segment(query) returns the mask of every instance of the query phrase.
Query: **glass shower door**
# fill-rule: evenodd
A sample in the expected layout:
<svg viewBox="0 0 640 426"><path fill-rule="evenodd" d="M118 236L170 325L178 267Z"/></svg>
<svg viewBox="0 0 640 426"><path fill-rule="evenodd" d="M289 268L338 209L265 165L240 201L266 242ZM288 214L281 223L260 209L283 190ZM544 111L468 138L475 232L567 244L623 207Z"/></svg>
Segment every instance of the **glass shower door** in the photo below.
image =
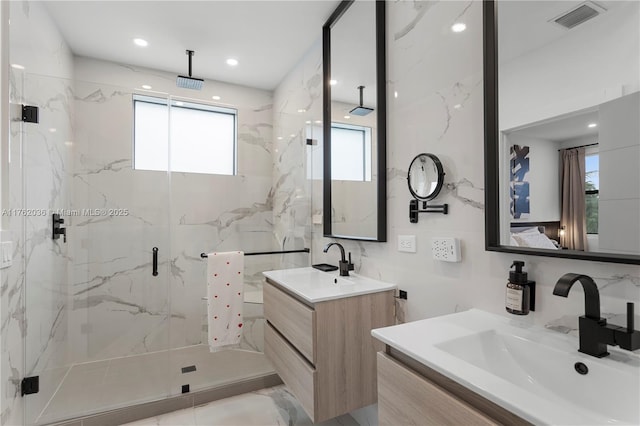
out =
<svg viewBox="0 0 640 426"><path fill-rule="evenodd" d="M168 297L169 245L169 177L166 171L135 170L133 166L133 89L102 84L86 83L27 74L24 79L24 104L39 106L39 123L24 123L22 127L23 195L25 208L42 215L24 218L26 336L25 341L25 369L28 376L40 376L40 392L25 396L26 424L43 424L164 398L168 395L169 331L170 302Z"/></svg>

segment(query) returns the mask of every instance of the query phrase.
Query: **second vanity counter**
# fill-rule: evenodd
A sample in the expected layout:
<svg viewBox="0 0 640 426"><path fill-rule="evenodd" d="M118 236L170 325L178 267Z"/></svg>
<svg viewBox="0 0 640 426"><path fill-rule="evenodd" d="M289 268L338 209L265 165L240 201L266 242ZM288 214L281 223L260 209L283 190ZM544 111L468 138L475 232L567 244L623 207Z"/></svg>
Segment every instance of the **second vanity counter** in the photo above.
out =
<svg viewBox="0 0 640 426"><path fill-rule="evenodd" d="M379 381L382 374L386 394L380 396L381 424L387 424L383 420L396 410L402 415L407 411L401 404L414 395L415 391L400 396L409 380L415 379L416 386L424 383L436 393L446 393L451 396L443 399L442 406L449 402L460 407L457 412L470 414L473 422L483 424L561 424L565 425L608 424L638 424L640 420L640 359L636 354L609 347L610 357L599 359L578 352L578 338L529 324L518 317L513 319L474 309L464 312L373 330L372 335L387 345L384 352L379 353L378 366ZM579 374L577 364L582 364L589 370L587 374ZM401 374L405 377L404 384L393 381ZM428 406L431 402L419 400L416 405ZM449 419L454 409L444 413L444 418Z"/></svg>

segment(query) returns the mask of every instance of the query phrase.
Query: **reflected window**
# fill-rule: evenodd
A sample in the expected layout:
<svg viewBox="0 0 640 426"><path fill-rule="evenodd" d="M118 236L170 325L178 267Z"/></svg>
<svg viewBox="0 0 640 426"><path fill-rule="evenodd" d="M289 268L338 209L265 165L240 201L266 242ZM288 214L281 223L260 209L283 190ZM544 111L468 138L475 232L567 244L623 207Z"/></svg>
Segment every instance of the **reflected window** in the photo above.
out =
<svg viewBox="0 0 640 426"><path fill-rule="evenodd" d="M236 129L237 111L233 109L221 108L205 104L173 100L169 109L167 99L138 95L134 95L134 169L164 171L232 175L236 174Z"/></svg>
<svg viewBox="0 0 640 426"><path fill-rule="evenodd" d="M587 234L598 234L598 210L599 188L599 155L597 154L587 154L585 157L585 180L586 214Z"/></svg>
<svg viewBox="0 0 640 426"><path fill-rule="evenodd" d="M371 128L368 127L333 123L331 129L331 174L332 180L365 181L371 181Z"/></svg>

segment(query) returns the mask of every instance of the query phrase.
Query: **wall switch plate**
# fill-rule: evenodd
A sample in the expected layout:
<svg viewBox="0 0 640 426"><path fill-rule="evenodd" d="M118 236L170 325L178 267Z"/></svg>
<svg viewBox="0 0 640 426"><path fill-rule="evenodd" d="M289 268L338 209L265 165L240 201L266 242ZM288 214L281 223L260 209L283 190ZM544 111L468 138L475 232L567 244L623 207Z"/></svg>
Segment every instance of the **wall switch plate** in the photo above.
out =
<svg viewBox="0 0 640 426"><path fill-rule="evenodd" d="M398 251L403 252L409 252L416 253L416 239L415 235L398 235Z"/></svg>
<svg viewBox="0 0 640 426"><path fill-rule="evenodd" d="M432 251L433 259L448 262L461 262L460 240L456 238L446 237L440 238L432 238Z"/></svg>
<svg viewBox="0 0 640 426"><path fill-rule="evenodd" d="M6 268L12 266L13 247L13 243L10 241L5 241L0 244L0 268Z"/></svg>

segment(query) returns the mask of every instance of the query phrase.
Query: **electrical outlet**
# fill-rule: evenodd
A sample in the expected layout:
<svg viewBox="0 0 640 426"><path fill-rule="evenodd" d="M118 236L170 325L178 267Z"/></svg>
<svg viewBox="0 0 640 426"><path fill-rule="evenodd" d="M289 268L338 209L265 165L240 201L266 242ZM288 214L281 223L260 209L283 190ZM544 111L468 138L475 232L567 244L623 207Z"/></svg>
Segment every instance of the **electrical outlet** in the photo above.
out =
<svg viewBox="0 0 640 426"><path fill-rule="evenodd" d="M398 235L398 251L403 252L409 252L416 253L416 239L415 235Z"/></svg>
<svg viewBox="0 0 640 426"><path fill-rule="evenodd" d="M461 260L460 242L457 238L445 237L440 238L432 238L432 251L433 259L448 262L460 262Z"/></svg>

